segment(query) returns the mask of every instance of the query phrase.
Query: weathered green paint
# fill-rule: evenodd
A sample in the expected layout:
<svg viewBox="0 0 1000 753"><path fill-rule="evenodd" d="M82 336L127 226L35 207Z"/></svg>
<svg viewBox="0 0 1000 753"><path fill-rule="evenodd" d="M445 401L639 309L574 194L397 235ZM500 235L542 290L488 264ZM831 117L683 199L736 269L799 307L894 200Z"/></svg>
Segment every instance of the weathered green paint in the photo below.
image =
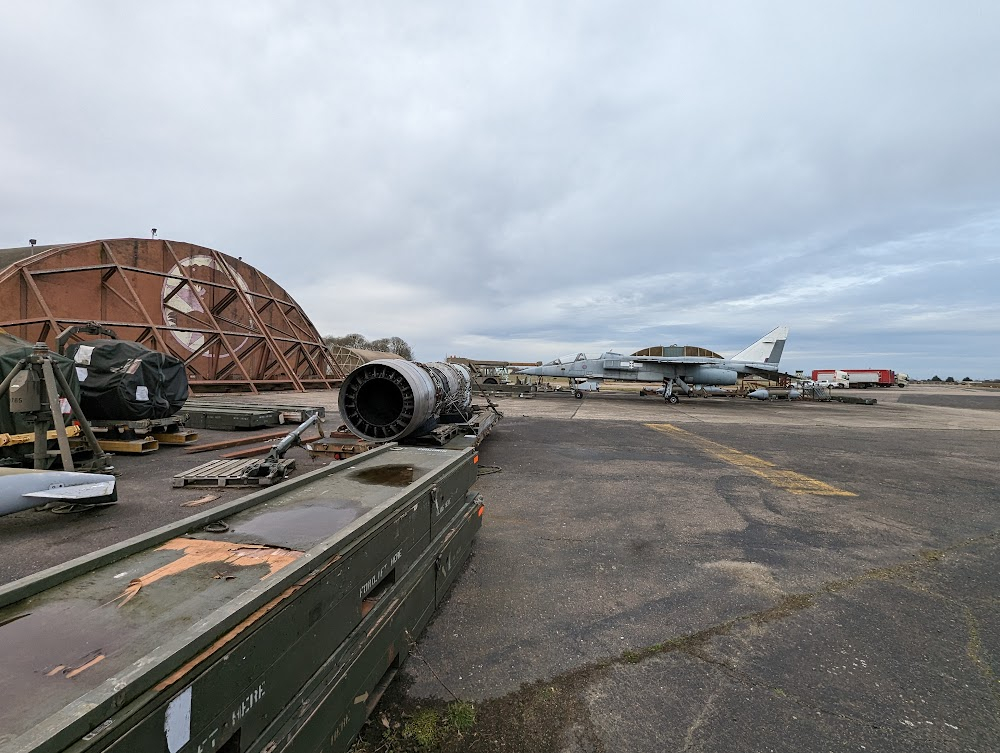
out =
<svg viewBox="0 0 1000 753"><path fill-rule="evenodd" d="M0 585L0 607L7 606L74 577L187 533L246 509L296 488L313 483L316 479L368 461L373 457L397 447L394 443L389 443L343 461L334 466L322 468L285 481L278 487L270 487L186 518L70 561L8 584Z"/></svg>
<svg viewBox="0 0 1000 753"><path fill-rule="evenodd" d="M166 750L165 723L168 708L191 708L185 722L190 741L175 752L216 751L238 733L240 744L225 750L256 750L266 729L281 750L344 750L368 712L353 700L376 695L380 681L407 653L406 635L418 635L466 554L480 522L478 500L467 491L476 478L471 452L393 447L362 455L289 484L252 495L255 503L188 519L188 524L153 533L144 548L116 558L104 552L90 569L74 566L65 580L0 610L0 655L32 645L38 654L14 663L3 660L7 699L18 699L0 711L1 742L16 752ZM267 565L226 566L212 560L144 585L130 601L119 606L112 602L133 577L146 575L176 560L178 553L155 548L183 533L185 541L221 541L303 551L303 555L265 578ZM100 653L105 658L71 678L45 675L49 667ZM413 482L395 488L367 480L399 466L412 468ZM222 535L196 531L209 521L224 518L230 530ZM311 739L326 740L339 725L334 747L312 745ZM305 698L320 693L307 714L294 698ZM366 613L364 598L379 597Z"/></svg>
<svg viewBox="0 0 1000 753"><path fill-rule="evenodd" d="M443 558L455 561L468 555L468 544L479 527L478 500L473 498L461 506L461 511L428 549L396 593L386 595L387 605L368 630L363 625L312 679L290 706L286 718L277 722L260 740L261 746L249 750L266 750L274 752L313 751L340 753L347 750L376 702L385 684L409 653L409 642L420 634L430 619L436 605L436 594L444 595L436 586L438 580L435 562Z"/></svg>

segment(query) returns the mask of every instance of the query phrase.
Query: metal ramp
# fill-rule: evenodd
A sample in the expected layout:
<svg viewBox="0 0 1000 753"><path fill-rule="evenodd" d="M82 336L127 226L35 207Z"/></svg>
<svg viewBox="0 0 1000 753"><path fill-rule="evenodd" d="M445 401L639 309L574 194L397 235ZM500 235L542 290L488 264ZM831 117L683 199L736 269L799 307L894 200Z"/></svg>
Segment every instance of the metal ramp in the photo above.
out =
<svg viewBox="0 0 1000 753"><path fill-rule="evenodd" d="M173 487L196 486L214 486L218 487L237 486L268 486L282 481L295 466L295 459L281 459L265 468L260 459L238 459L234 460L212 460L174 476L172 480Z"/></svg>

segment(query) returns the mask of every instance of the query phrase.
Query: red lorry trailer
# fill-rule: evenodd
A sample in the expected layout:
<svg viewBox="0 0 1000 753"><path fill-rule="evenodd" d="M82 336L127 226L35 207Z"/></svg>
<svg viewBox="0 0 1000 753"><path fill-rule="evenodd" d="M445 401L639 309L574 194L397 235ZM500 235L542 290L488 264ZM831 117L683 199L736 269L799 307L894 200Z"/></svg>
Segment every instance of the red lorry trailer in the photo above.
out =
<svg viewBox="0 0 1000 753"><path fill-rule="evenodd" d="M847 375L847 386L854 388L905 386L905 376L888 369L825 369L812 371L812 381L819 381L823 380L834 382L838 373Z"/></svg>

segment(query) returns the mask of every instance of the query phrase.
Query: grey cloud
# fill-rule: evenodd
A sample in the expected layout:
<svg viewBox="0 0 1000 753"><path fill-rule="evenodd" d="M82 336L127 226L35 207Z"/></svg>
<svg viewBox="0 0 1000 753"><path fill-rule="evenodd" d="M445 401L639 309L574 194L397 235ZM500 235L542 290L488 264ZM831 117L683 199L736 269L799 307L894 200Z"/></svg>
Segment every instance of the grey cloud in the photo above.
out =
<svg viewBox="0 0 1000 753"><path fill-rule="evenodd" d="M794 327L786 359L847 358L858 352L883 352L904 370L981 351L981 333L998 326L995 286L1000 188L1000 113L998 7L984 2L945 7L932 2L844 3L826 7L797 3L447 3L350 6L316 2L174 3L164 6L38 2L0 10L0 94L9 105L0 119L0 246L148 233L149 229L244 256L304 300L321 331L405 336L424 359L471 347L481 355L533 359L569 350L680 341L723 351L738 349L780 322ZM977 356L978 375L1000 375L1000 356Z"/></svg>

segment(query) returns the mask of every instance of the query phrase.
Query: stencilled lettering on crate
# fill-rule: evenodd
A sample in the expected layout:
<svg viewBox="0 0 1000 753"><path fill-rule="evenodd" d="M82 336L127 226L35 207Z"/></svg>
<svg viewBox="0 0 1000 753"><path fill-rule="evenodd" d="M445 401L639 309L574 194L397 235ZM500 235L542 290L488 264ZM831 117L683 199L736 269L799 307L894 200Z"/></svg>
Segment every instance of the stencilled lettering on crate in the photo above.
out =
<svg viewBox="0 0 1000 753"><path fill-rule="evenodd" d="M391 556L389 560L370 576L366 582L360 587L359 596L362 600L377 586L402 557L402 550L399 550Z"/></svg>
<svg viewBox="0 0 1000 753"><path fill-rule="evenodd" d="M458 495L452 494L444 497L436 485L431 491L431 501L433 506L435 518L440 516L450 509Z"/></svg>
<svg viewBox="0 0 1000 753"><path fill-rule="evenodd" d="M265 696L265 683L263 680L254 687L232 708L229 725L223 724L221 728L217 727L202 737L197 746L193 749L193 753L214 753L225 740L226 736L233 734L234 730L238 729L245 718L249 716L253 710Z"/></svg>
<svg viewBox="0 0 1000 753"><path fill-rule="evenodd" d="M234 729L242 721L264 696L265 692L265 684L262 680L261 683L250 692L232 712L231 722Z"/></svg>

